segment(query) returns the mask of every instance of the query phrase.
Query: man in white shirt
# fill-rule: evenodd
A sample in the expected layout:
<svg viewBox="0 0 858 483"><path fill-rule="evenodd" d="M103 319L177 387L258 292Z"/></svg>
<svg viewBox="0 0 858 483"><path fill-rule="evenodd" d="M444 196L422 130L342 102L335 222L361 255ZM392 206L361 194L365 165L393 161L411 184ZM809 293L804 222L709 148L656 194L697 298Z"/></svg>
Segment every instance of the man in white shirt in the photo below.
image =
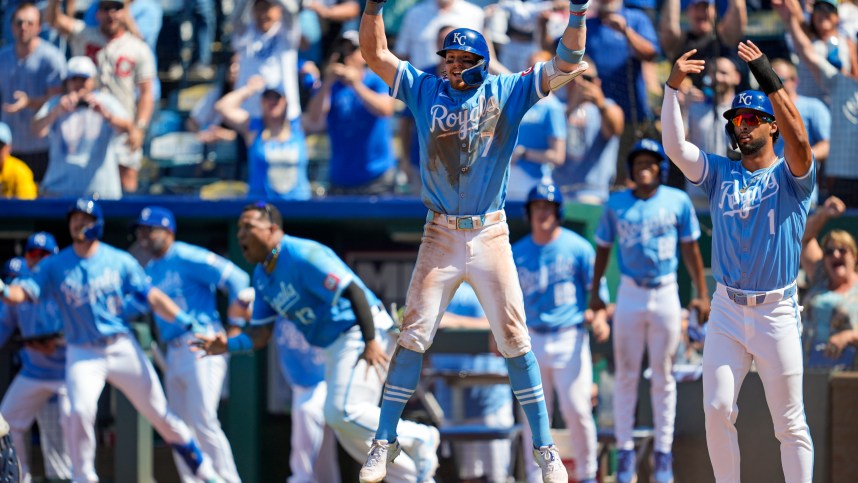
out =
<svg viewBox="0 0 858 483"><path fill-rule="evenodd" d="M468 28L478 31L483 31L484 17L483 10L465 0L424 0L408 10L402 22L396 42L395 53L404 60L408 60L412 64L420 69L437 64L437 37L439 29L444 26L454 26L458 28Z"/></svg>

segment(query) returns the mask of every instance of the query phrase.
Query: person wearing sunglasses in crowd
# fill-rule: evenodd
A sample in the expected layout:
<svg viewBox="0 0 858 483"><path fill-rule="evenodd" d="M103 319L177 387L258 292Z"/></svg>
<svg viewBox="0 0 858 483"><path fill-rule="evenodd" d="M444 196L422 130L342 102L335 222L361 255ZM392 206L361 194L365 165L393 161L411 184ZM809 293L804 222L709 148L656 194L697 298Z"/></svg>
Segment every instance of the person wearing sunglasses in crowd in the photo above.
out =
<svg viewBox="0 0 858 483"><path fill-rule="evenodd" d="M725 114L727 135L742 155L739 162L701 150L686 139L676 90L688 74L702 72L706 61L689 59L696 51L688 51L675 62L667 82L662 110L663 141L666 153L690 182L701 187L708 197L712 221L712 274L717 284L712 303L703 361L703 393L707 446L717 482L740 482L740 457L736 425L738 393L753 361L765 389L776 436L780 442L784 477L787 482L811 482L813 470L813 448L805 415L802 389L803 369L800 333L795 328L801 324L795 281L798 274L801 242L816 177L816 168L811 147L799 113L765 55L752 41L739 42L738 53L758 82L762 91L740 91ZM772 147L779 136L784 138L784 157L778 157Z"/></svg>
<svg viewBox="0 0 858 483"><path fill-rule="evenodd" d="M824 204L809 217L802 241L801 265L806 274L809 287L802 303L806 308L805 314L804 337L806 360L806 368L830 368L838 365L850 370L853 364L855 349L844 351L848 344L858 345L858 338L852 329L854 321L858 321L858 272L855 267L858 256L858 246L852 235L841 229L833 229L818 240L819 234L830 220L841 217L847 207L841 199L832 196L825 200Z"/></svg>

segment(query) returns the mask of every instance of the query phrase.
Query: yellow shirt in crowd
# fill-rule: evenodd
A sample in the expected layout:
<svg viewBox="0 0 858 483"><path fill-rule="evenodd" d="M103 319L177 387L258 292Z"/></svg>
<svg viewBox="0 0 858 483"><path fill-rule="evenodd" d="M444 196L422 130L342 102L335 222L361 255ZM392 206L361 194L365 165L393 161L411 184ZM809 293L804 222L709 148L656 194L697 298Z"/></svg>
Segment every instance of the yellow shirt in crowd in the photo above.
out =
<svg viewBox="0 0 858 483"><path fill-rule="evenodd" d="M28 166L22 161L9 155L2 164L2 168L0 171L0 197L5 198L35 199L37 195L37 189L32 172Z"/></svg>

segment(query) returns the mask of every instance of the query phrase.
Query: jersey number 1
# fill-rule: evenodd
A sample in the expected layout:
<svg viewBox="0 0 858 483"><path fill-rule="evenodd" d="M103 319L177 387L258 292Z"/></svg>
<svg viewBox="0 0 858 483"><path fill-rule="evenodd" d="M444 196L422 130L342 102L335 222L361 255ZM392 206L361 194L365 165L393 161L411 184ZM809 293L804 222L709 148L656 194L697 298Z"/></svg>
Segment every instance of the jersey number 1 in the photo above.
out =
<svg viewBox="0 0 858 483"><path fill-rule="evenodd" d="M769 225L770 231L770 235L774 236L775 234L775 213L773 209L770 209L768 212Z"/></svg>

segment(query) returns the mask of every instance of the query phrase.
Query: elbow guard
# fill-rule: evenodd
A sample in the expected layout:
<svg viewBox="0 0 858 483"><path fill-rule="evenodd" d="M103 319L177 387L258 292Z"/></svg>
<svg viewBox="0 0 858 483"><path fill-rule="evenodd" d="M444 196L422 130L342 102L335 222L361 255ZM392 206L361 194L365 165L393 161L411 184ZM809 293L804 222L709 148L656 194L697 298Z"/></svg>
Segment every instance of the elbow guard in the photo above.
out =
<svg viewBox="0 0 858 483"><path fill-rule="evenodd" d="M546 62L543 67L545 70L545 74L548 78L549 86L550 91L554 91L564 86L573 80L587 70L589 66L587 62L579 62L577 67L571 72L564 72L556 66L556 57L550 62ZM558 47L558 56L560 56L560 47ZM561 57L564 60L571 63L571 61ZM584 51L580 51L582 56Z"/></svg>

